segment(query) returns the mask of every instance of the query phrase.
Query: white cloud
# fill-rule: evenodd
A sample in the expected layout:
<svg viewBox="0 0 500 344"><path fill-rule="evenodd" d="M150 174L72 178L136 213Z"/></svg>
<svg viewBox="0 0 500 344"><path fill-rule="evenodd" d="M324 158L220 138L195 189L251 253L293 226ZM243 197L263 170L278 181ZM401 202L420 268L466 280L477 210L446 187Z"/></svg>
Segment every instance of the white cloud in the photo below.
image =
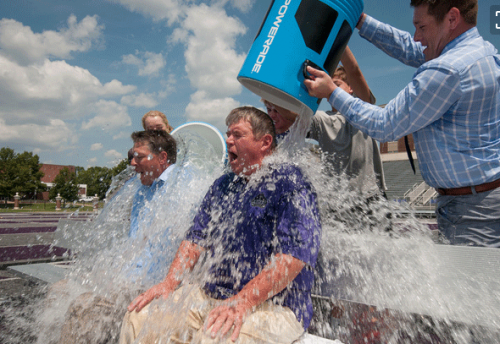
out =
<svg viewBox="0 0 500 344"><path fill-rule="evenodd" d="M69 58L72 52L86 52L102 39L103 26L98 24L98 18L88 16L78 22L75 16L69 16L67 27L56 31L46 31L34 34L31 28L14 20L6 19L0 20L0 140L6 144L17 144L29 149L33 147L39 154L48 151L58 151L75 148L80 136L76 130L79 122L87 120L85 124L89 128L99 126L105 130L130 125L131 121L125 106L114 103L116 109L111 116L105 110L106 98L120 97L136 90L136 86L126 85L115 79L103 84L86 69L76 66L72 66L65 61L56 59Z"/></svg>
<svg viewBox="0 0 500 344"><path fill-rule="evenodd" d="M247 29L238 18L229 16L223 7L229 5L243 12L250 10L256 0L210 0L210 6L203 2L195 1L151 0L108 0L126 6L129 10L145 14L152 17L156 20L167 20L167 26L178 25L167 39L171 44L180 43L184 45L185 69L190 84L196 91L191 97L191 101L186 108L185 113L188 120L200 120L212 123L225 131L224 120L230 110L239 105L232 97L241 93L242 87L236 77L246 57L244 53L238 53L236 49L236 39L245 34ZM122 62L136 66L145 73L145 60L146 56L136 51L135 54L123 56ZM173 88L174 83L168 81L166 91L157 93L159 98L165 97ZM129 105L135 104L134 96L124 96L121 103ZM171 81L177 79L169 77Z"/></svg>
<svg viewBox="0 0 500 344"><path fill-rule="evenodd" d="M84 116L89 112L89 106L102 97L112 97L126 94L135 90L135 86L127 86L116 80L103 85L100 81L87 70L82 68L68 65L65 61L51 61L47 59L42 62L27 66L21 66L7 59L0 54L0 105L0 118L4 118L9 124L30 122L46 124L50 119L72 119Z"/></svg>
<svg viewBox="0 0 500 344"><path fill-rule="evenodd" d="M168 24L171 25L179 20L185 10L186 5L187 6L194 1L192 0L108 0L108 1L121 4L131 11L143 14L152 18L157 21L167 20Z"/></svg>
<svg viewBox="0 0 500 344"><path fill-rule="evenodd" d="M119 152L113 149L109 150L103 155L107 158L113 159L112 160L108 165L111 164L116 164L118 161L123 159L123 155Z"/></svg>
<svg viewBox="0 0 500 344"><path fill-rule="evenodd" d="M72 66L62 60L52 61L48 58L69 58L71 52L77 51L81 52L89 50L94 42L98 41L102 35L103 26L98 24L97 17L88 16L78 23L75 16L70 16L67 23L68 27L57 31L45 31L36 34L28 27L14 20L6 19L0 20L0 105L0 119L4 133L2 139L13 142L17 140L28 145L33 145L41 149L52 149L61 145L67 146L76 143L79 137L64 121L82 119L98 110L103 105L99 103L102 98L121 96L136 90L136 86L124 85L116 79L103 84L86 69L76 66ZM127 114L121 124L130 124L130 119ZM126 109L119 109L120 114L126 113ZM109 122L116 127L116 120Z"/></svg>
<svg viewBox="0 0 500 344"><path fill-rule="evenodd" d="M3 55L7 56L21 65L27 65L34 62L41 61L48 57L62 58L66 59L71 58L71 52L83 52L89 50L93 44L98 43L102 38L102 33L105 26L98 24L98 16L87 16L78 23L76 16L72 15L67 19L67 27L56 31L48 30L41 33L34 33L31 28L13 19L0 19L0 47Z"/></svg>
<svg viewBox="0 0 500 344"><path fill-rule="evenodd" d="M174 91L175 91L175 87L177 83L177 79L175 75L175 74L172 73L168 75L166 80L161 80L160 83L161 84L163 88L162 90L158 92L158 97L160 98L164 98Z"/></svg>
<svg viewBox="0 0 500 344"><path fill-rule="evenodd" d="M129 126L131 125L131 119L128 114L126 106L120 105L114 101L100 100L95 105L95 110L96 116L87 122L82 123L82 129L87 130L95 128L98 128L107 132L108 132L114 129Z"/></svg>
<svg viewBox="0 0 500 344"><path fill-rule="evenodd" d="M131 54L126 55L122 56L122 62L126 64L138 66L141 66L143 63L142 58L141 60L138 56ZM137 50L136 53L137 54L138 54Z"/></svg>
<svg viewBox="0 0 500 344"><path fill-rule="evenodd" d="M216 7L208 7L205 3L198 6L193 6L188 10L186 19L182 22L181 27L175 30L172 36L172 42L180 42L186 45L185 57L186 61L185 68L192 86L199 90L204 91L209 98L220 98L235 95L241 93L241 85L236 78L245 58L245 54L238 54L235 49L236 38L245 33L247 29L237 18L229 17L223 9Z"/></svg>
<svg viewBox="0 0 500 344"><path fill-rule="evenodd" d="M121 103L127 105L127 106L138 107L142 107L149 108L156 107L158 104L157 99L156 101L155 96L156 95L152 94L141 93L137 95L128 95L121 98Z"/></svg>
<svg viewBox="0 0 500 344"><path fill-rule="evenodd" d="M124 138L130 138L131 133L129 132L122 131L117 134L113 136L113 140L116 140Z"/></svg>
<svg viewBox="0 0 500 344"><path fill-rule="evenodd" d="M205 92L199 91L191 96L191 101L186 110L186 116L189 121L201 121L211 123L224 133L226 130L225 119L231 110L241 105L240 103L234 99L229 97L217 99L213 99L207 98Z"/></svg>
<svg viewBox="0 0 500 344"><path fill-rule="evenodd" d="M138 67L138 76L159 76L160 72L166 65L166 61L162 53L145 52L143 53L136 51L135 55L131 54L122 56L122 62L129 65L133 65Z"/></svg>
<svg viewBox="0 0 500 344"><path fill-rule="evenodd" d="M243 12L244 13L248 12L253 6L255 0L213 0L214 5L223 6L229 3L235 8Z"/></svg>
<svg viewBox="0 0 500 344"><path fill-rule="evenodd" d="M93 157L95 158L92 158L88 159L88 165L87 167L95 166L95 165L97 162L97 158Z"/></svg>
<svg viewBox="0 0 500 344"><path fill-rule="evenodd" d="M91 145L90 150L93 151L101 150L103 147L102 143L95 143Z"/></svg>
<svg viewBox="0 0 500 344"><path fill-rule="evenodd" d="M4 119L0 118L0 144L21 144L27 147L35 147L37 153L40 153L43 149L47 149L61 151L72 145L75 141L77 134L61 120L55 119L50 119L46 125L29 124L11 125L7 125Z"/></svg>

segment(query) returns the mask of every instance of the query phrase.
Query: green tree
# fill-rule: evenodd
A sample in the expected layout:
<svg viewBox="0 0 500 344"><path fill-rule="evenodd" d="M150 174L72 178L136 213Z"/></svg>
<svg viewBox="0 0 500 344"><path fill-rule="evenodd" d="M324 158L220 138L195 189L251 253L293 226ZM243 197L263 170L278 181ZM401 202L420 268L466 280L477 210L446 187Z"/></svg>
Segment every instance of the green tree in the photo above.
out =
<svg viewBox="0 0 500 344"><path fill-rule="evenodd" d="M77 178L78 184L87 184L87 194L92 196L97 194L100 199L105 198L106 192L109 188L111 183L112 176L112 172L109 168L96 166L98 167L91 167L84 171L80 171Z"/></svg>
<svg viewBox="0 0 500 344"><path fill-rule="evenodd" d="M129 164L128 159L123 159L114 167L112 169L112 175L113 177L117 175L126 169Z"/></svg>
<svg viewBox="0 0 500 344"><path fill-rule="evenodd" d="M0 196L11 198L18 192L22 195L31 195L45 190L45 186L40 180L44 174L40 170L41 165L39 162L39 157L31 152L24 152L17 155L13 149L6 147L0 148Z"/></svg>
<svg viewBox="0 0 500 344"><path fill-rule="evenodd" d="M78 184L76 180L76 175L74 172L70 172L66 166L65 168L61 169L59 173L54 180L54 186L50 189L49 196L50 199L54 199L58 194L67 201L71 202L77 200L78 200L78 190L79 192Z"/></svg>

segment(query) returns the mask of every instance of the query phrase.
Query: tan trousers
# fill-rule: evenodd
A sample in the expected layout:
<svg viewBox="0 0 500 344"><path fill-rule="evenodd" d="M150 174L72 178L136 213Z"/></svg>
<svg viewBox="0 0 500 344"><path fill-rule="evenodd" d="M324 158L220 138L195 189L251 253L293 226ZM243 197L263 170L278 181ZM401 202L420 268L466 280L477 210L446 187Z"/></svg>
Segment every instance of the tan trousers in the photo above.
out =
<svg viewBox="0 0 500 344"><path fill-rule="evenodd" d="M199 287L185 286L178 289L167 302L149 304L139 312L127 312L123 321L120 337L119 344L139 343L143 344L184 343L208 344L217 343L234 343L230 340L231 332L223 338L217 338L213 339L205 333L203 328L205 320L210 310L219 305L222 301L209 298ZM297 320L294 313L288 308L275 305L268 301L260 306L250 315L246 318L236 343L252 344L257 343L289 344L295 341L303 334L304 330L302 326Z"/></svg>
<svg viewBox="0 0 500 344"><path fill-rule="evenodd" d="M122 290L106 298L90 292L83 293L73 300L66 313L64 322L61 329L61 334L58 344L86 344L91 343L95 344L116 342L119 334L121 321L126 311L126 307L132 299L131 291L126 290ZM66 283L60 285L67 288L71 287L66 281L62 281ZM52 293L56 292L62 288L57 286Z"/></svg>

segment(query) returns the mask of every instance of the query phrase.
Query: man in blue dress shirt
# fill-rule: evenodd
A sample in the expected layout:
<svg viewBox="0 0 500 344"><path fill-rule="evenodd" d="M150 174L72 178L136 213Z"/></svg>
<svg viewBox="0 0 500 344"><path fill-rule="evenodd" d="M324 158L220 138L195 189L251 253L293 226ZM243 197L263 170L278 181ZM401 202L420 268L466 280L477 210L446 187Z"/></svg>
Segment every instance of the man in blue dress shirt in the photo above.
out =
<svg viewBox="0 0 500 344"><path fill-rule="evenodd" d="M245 343L290 343L298 339L309 325L312 315L311 290L314 278L313 270L317 260L321 231L316 194L299 168L290 164L277 164L265 159L272 155L276 145L274 128L271 118L265 113L253 107L242 107L233 110L226 119L229 162L232 171L216 180L206 195L191 226L179 248L165 280L140 295L130 304L122 326L120 343L170 341L188 343L234 342ZM166 303L151 304L152 299L169 297Z"/></svg>
<svg viewBox="0 0 500 344"><path fill-rule="evenodd" d="M148 238L147 228L153 223L157 211L166 211L170 210L158 206L167 202L161 198L167 188L167 183L181 182L180 178L176 177L176 167L177 147L175 139L163 130L157 131L144 131L134 132L131 136L134 143L131 164L135 169L141 184L135 193L130 216L130 229L128 234L130 242L138 253L127 262L122 272L127 275L127 279L131 284L150 285L161 281L163 268L168 263L164 250L169 244L169 236L165 235L163 243L151 242L157 238ZM73 343L106 342L110 340L116 340L121 319L125 311L121 304L115 304L116 295L108 295L103 297L92 292L87 292L75 299L69 309L66 320L61 331L60 344ZM121 297L126 293L131 294L124 289L120 289ZM125 183L121 191L127 187Z"/></svg>
<svg viewBox="0 0 500 344"><path fill-rule="evenodd" d="M500 248L500 56L494 46L481 37L476 27L478 0L410 0L414 10L413 23L416 29L413 39L409 33L400 31L363 13L357 25L360 35L391 56L406 64L417 68L412 80L384 109L366 103L349 95L334 84L326 73L310 68L311 79L304 82L311 96L325 98L360 130L382 142L394 141L413 132L421 173L425 181L439 192L436 213L440 230L451 244L460 244Z"/></svg>
<svg viewBox="0 0 500 344"><path fill-rule="evenodd" d="M134 132L131 136L134 143L132 164L142 183L133 198L128 237L135 242L143 242L141 254L132 263L134 277L143 279L142 284L148 284L145 280L156 283L163 278L159 274L161 263L158 259L160 248L152 246L145 231L152 223L155 218L155 211L167 211L169 210L159 206L167 202L160 199L164 195L168 181L173 182L179 182L178 177L175 181L177 165L175 165L177 154L177 147L175 139L169 134L162 130Z"/></svg>

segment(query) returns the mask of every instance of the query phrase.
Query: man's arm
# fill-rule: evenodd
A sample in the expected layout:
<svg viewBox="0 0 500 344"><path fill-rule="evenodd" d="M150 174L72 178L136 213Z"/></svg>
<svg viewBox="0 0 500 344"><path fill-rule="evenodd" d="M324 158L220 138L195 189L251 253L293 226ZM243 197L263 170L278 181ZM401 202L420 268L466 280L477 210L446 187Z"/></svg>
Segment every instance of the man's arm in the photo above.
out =
<svg viewBox="0 0 500 344"><path fill-rule="evenodd" d="M324 72L308 67L308 71L314 78L304 81L311 96L328 99L329 103L340 112L357 128L368 135L382 142L394 141L404 136L422 129L440 118L461 96L460 77L454 70L447 70L430 63L428 68L422 71L392 100L383 109L354 98L328 81L330 77Z"/></svg>
<svg viewBox="0 0 500 344"><path fill-rule="evenodd" d="M372 103L372 95L366 80L352 52L348 46L347 46L341 58L342 65L344 66L346 73L347 81L356 96L360 99L366 102Z"/></svg>
<svg viewBox="0 0 500 344"><path fill-rule="evenodd" d="M183 240L171 265L168 273L164 281L152 287L145 292L134 299L128 307L128 311L132 312L134 309L138 312L153 300L161 296L165 298L169 296L176 288L180 283L185 273L192 270L199 258L203 249L202 247L189 241Z"/></svg>
<svg viewBox="0 0 500 344"><path fill-rule="evenodd" d="M421 44L414 41L412 35L408 32L394 28L390 25L381 22L365 14L363 14L356 27L359 29L359 35L390 56L409 66L418 67L424 63L425 63L425 57L423 53L423 48Z"/></svg>
<svg viewBox="0 0 500 344"><path fill-rule="evenodd" d="M246 316L256 307L280 292L292 281L296 278L305 265L305 263L298 259L286 254L277 254L271 262L256 276L248 283L243 288L239 293L228 299L220 306L215 308L209 313L205 327L205 331L210 329L211 337L214 339L219 331L223 337L231 328L234 324L234 329L231 338L233 342L238 338L241 328Z"/></svg>

